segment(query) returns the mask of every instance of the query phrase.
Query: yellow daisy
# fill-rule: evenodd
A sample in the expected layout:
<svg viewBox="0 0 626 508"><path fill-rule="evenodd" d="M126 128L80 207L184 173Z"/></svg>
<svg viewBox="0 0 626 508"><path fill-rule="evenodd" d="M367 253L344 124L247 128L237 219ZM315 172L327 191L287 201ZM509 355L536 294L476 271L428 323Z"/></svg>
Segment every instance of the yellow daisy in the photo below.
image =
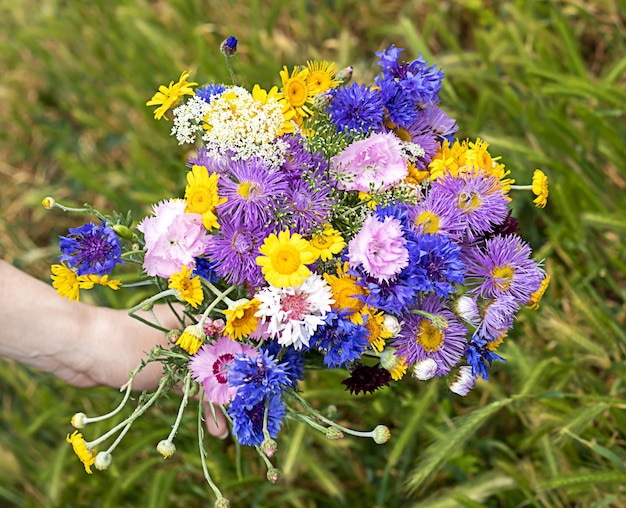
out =
<svg viewBox="0 0 626 508"><path fill-rule="evenodd" d="M314 234L310 242L312 248L316 255L316 258L320 257L322 261L327 261L331 259L333 255L338 254L342 251L346 244L340 233L333 228L330 224L326 224L322 232Z"/></svg>
<svg viewBox="0 0 626 508"><path fill-rule="evenodd" d="M317 94L338 86L342 82L336 78L337 70L334 62L329 63L328 61L323 60L321 61L307 61L308 76L306 78L306 83L313 86L314 93Z"/></svg>
<svg viewBox="0 0 626 508"><path fill-rule="evenodd" d="M227 318L223 333L234 340L238 340L248 336L255 331L259 323L259 319L255 315L259 308L260 302L253 298L252 300L242 299L235 302L226 309L222 311Z"/></svg>
<svg viewBox="0 0 626 508"><path fill-rule="evenodd" d="M176 342L176 344L186 351L191 355L195 354L202 345L206 336L202 328L199 324L195 324L186 327L182 334Z"/></svg>
<svg viewBox="0 0 626 508"><path fill-rule="evenodd" d="M357 297L368 295L368 290L357 283L357 279L345 273L348 269L347 261L342 267L339 263L337 269L337 277L326 273L323 274L324 278L331 287L335 303L331 306L336 309L349 311L349 317L352 322L356 324L363 324L363 315L366 311L364 302Z"/></svg>
<svg viewBox="0 0 626 508"><path fill-rule="evenodd" d="M539 304L549 285L550 281L550 276L546 274L545 278L543 280L540 285L539 289L530 295L530 299L526 306L528 308L534 310L538 310L540 305Z"/></svg>
<svg viewBox="0 0 626 508"><path fill-rule="evenodd" d="M178 299L187 303L196 308L202 303L204 296L200 279L199 277L192 277L192 270L183 265L181 271L171 275L168 282L168 287L176 290L176 295Z"/></svg>
<svg viewBox="0 0 626 508"><path fill-rule="evenodd" d="M218 194L218 185L219 175L215 173L209 174L207 168L203 166L193 165L191 170L187 174L187 185L185 189L185 198L187 202L186 212L193 213L199 213L202 217L204 226L208 230L219 227L215 213L216 206L226 202L228 198L220 198Z"/></svg>
<svg viewBox="0 0 626 508"><path fill-rule="evenodd" d="M279 235L271 234L265 240L259 251L262 255L256 258L256 262L261 268L267 282L276 287L292 287L300 285L305 278L309 277L311 273L306 265L315 262L316 256L309 242L298 233L290 234L289 230L280 231Z"/></svg>
<svg viewBox="0 0 626 508"><path fill-rule="evenodd" d="M95 449L90 450L81 433L80 433L76 429L71 435L67 434L66 441L72 444L73 450L84 465L85 470L88 474L92 474L91 466L95 463L96 451Z"/></svg>
<svg viewBox="0 0 626 508"><path fill-rule="evenodd" d="M106 274L101 276L93 274L85 276L85 281L80 282L80 289L90 289L96 284L108 287L114 290L119 290L121 284L121 280L114 279L110 279L108 274Z"/></svg>
<svg viewBox="0 0 626 508"><path fill-rule="evenodd" d="M195 82L187 82L187 78L191 75L189 71L184 71L181 75L178 82L171 81L169 86L161 85L158 90L146 104L146 106L152 106L156 105L160 106L154 112L154 118L158 120L163 117L167 120L164 115L183 95L194 95L195 93L192 87L199 84Z"/></svg>
<svg viewBox="0 0 626 508"><path fill-rule="evenodd" d="M537 208L543 208L546 206L549 193L548 186L548 178L541 170L537 169L534 172L532 180L532 191L537 197L533 202Z"/></svg>
<svg viewBox="0 0 626 508"><path fill-rule="evenodd" d="M284 99L295 112L295 119L297 123L301 124L303 119L312 115L312 112L307 105L313 103L314 96L316 95L314 85L307 83L307 79L309 72L307 69L301 69L295 66L290 76L287 66L286 65L280 73L282 85L280 97Z"/></svg>
<svg viewBox="0 0 626 508"><path fill-rule="evenodd" d="M51 266L51 273L52 285L56 290L58 294L70 301L79 301L80 285L80 277L72 270L64 264L55 264Z"/></svg>
<svg viewBox="0 0 626 508"><path fill-rule="evenodd" d="M387 329L384 323L384 313L368 306L365 306L363 315L368 317L365 322L365 326L368 331L368 340L370 345L375 352L379 353L384 349L386 339L392 337L392 333Z"/></svg>

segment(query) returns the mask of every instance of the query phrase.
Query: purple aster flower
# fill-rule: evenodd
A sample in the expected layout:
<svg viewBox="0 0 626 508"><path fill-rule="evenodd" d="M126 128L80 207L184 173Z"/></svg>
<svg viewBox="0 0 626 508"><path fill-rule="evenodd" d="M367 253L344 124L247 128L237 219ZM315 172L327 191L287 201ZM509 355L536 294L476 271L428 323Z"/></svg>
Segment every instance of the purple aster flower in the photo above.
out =
<svg viewBox="0 0 626 508"><path fill-rule="evenodd" d="M369 332L365 326L356 324L350 321L345 311L339 312L333 310L325 316L326 325L318 328L312 338L311 345L320 351L324 354L324 364L329 368L340 367L360 358L369 343L368 338Z"/></svg>
<svg viewBox="0 0 626 508"><path fill-rule="evenodd" d="M221 174L226 171L232 162L228 157L224 156L220 158L216 158L215 156L210 154L208 149L201 147L197 149L196 157L190 156L186 164L190 168L196 165L205 167L209 173L214 173Z"/></svg>
<svg viewBox="0 0 626 508"><path fill-rule="evenodd" d="M213 97L221 95L221 94L228 89L222 84L208 84L199 89L196 89L195 94L198 97L208 103L210 103Z"/></svg>
<svg viewBox="0 0 626 508"><path fill-rule="evenodd" d="M280 395L273 395L259 401L250 406L244 398L237 394L227 411L233 423L233 433L240 444L248 446L260 446L265 439L263 429L266 407L267 404L267 431L272 439L277 438L285 415L286 406Z"/></svg>
<svg viewBox="0 0 626 508"><path fill-rule="evenodd" d="M500 338L511 328L514 322L516 314L520 307L513 297L507 296L502 297L485 302L480 312L481 320L478 324L475 334L479 337L491 341Z"/></svg>
<svg viewBox="0 0 626 508"><path fill-rule="evenodd" d="M461 258L461 247L445 235L418 234L413 236L411 240L406 243L409 254L409 263L410 279L418 290L427 292L432 290L439 298L446 298L456 291L456 286L464 282L465 266Z"/></svg>
<svg viewBox="0 0 626 508"><path fill-rule="evenodd" d="M229 283L237 285L247 283L250 287L261 286L265 281L260 267L255 263L259 248L262 244L267 233L261 223L239 220L233 220L224 216L221 220L221 226L217 233L211 236L207 254L215 263L215 272Z"/></svg>
<svg viewBox="0 0 626 508"><path fill-rule="evenodd" d="M425 198L421 200L414 206L410 208L408 215L408 223L411 230L418 233L442 234L450 237L456 240L460 240L464 229L463 225L464 223L462 210L458 208L445 192L442 192L441 187L437 186L432 188Z"/></svg>
<svg viewBox="0 0 626 508"><path fill-rule="evenodd" d="M65 261L70 268L76 268L78 276L94 274L101 275L110 274L115 265L122 263L120 242L114 230L106 225L106 221L99 226L91 222L78 227L69 229L69 235L60 237L59 245L62 253L59 257L60 261Z"/></svg>
<svg viewBox="0 0 626 508"><path fill-rule="evenodd" d="M251 407L267 397L272 395L281 394L284 387L289 385L290 381L284 365L266 351L260 351L257 356L239 355L228 365L228 385L237 389L237 396L242 398L246 406Z"/></svg>
<svg viewBox="0 0 626 508"><path fill-rule="evenodd" d="M337 127L338 132L348 129L366 133L371 130L375 131L379 131L383 124L383 115L384 111L382 98L377 90L353 82L348 86L343 85L331 91L332 99L328 109L332 121Z"/></svg>
<svg viewBox="0 0 626 508"><path fill-rule="evenodd" d="M465 353L468 364L472 367L472 375L476 377L480 375L485 380L489 379L487 368L492 365L493 360L502 361L506 361L505 359L489 349L487 347L489 342L474 335L466 346Z"/></svg>
<svg viewBox="0 0 626 508"><path fill-rule="evenodd" d="M324 160L322 153L313 154L306 149L305 141L301 134L289 134L281 137L280 140L286 144L285 159L281 167L281 171L285 176L288 182L293 182L298 181L303 177L303 173L310 174L318 174L317 172L323 168Z"/></svg>
<svg viewBox="0 0 626 508"><path fill-rule="evenodd" d="M228 173L219 179L219 197L224 197L228 200L217 207L218 215L227 216L234 221L243 221L255 223L264 223L269 215L267 209L274 195L281 194L287 189L287 184L279 172L272 172L264 162L256 158L234 161L229 166Z"/></svg>
<svg viewBox="0 0 626 508"><path fill-rule="evenodd" d="M285 371L287 375L287 380L286 387L297 389L298 381L304 379L304 358L301 353L297 351L292 347L283 347L276 341L272 340L267 342L260 347L260 351L265 351L269 355L278 358L280 353L280 358Z"/></svg>
<svg viewBox="0 0 626 508"><path fill-rule="evenodd" d="M362 392L365 393L372 393L381 388L388 385L392 379L390 373L385 369L381 368L379 364L372 366L366 366L358 363L351 371L350 377L341 382L352 394L357 395Z"/></svg>
<svg viewBox="0 0 626 508"><path fill-rule="evenodd" d="M460 360L465 350L467 343L466 337L467 329L444 305L442 301L432 294L424 300L415 308L443 318L447 321L447 327L437 328L429 318L412 312L407 313L399 335L393 340L392 345L397 348L396 355L406 357L409 365L431 357L437 364L437 377L447 374Z"/></svg>
<svg viewBox="0 0 626 508"><path fill-rule="evenodd" d="M215 270L216 263L204 257L195 257L195 267L192 274L205 278L208 282L217 282L219 278L216 273Z"/></svg>
<svg viewBox="0 0 626 508"><path fill-rule="evenodd" d="M530 295L538 290L545 275L544 271L532 257L532 252L529 246L517 235L506 235L487 239L483 247L470 247L465 259L467 266L467 285L473 294L479 294L485 298L500 298L506 296L511 297L520 305L526 305L530 299Z"/></svg>
<svg viewBox="0 0 626 508"><path fill-rule="evenodd" d="M477 172L472 172L458 177L452 177L449 173L437 179L432 185L431 191L442 194L439 198L455 203L456 207L461 211L464 236L471 242L482 235L493 231L495 226L504 222L508 212L508 201L501 189L497 178Z"/></svg>

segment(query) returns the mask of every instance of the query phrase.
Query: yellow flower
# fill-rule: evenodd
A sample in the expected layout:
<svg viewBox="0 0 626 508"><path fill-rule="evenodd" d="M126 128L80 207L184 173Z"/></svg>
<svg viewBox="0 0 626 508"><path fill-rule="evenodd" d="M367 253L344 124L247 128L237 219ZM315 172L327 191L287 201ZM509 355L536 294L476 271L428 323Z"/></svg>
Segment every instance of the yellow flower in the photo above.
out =
<svg viewBox="0 0 626 508"><path fill-rule="evenodd" d="M380 366L389 372L393 380L399 380L403 377L407 370L408 365L407 364L406 357L402 356L396 356L396 348L385 348L380 354Z"/></svg>
<svg viewBox="0 0 626 508"><path fill-rule="evenodd" d="M57 293L63 297L68 298L69 301L79 301L80 278L76 273L64 264L55 264L51 266L51 272L52 286L56 289Z"/></svg>
<svg viewBox="0 0 626 508"><path fill-rule="evenodd" d="M186 327L182 334L177 341L176 344L177 345L186 351L191 355L195 354L202 345L206 336L202 328L199 324L195 324Z"/></svg>
<svg viewBox="0 0 626 508"><path fill-rule="evenodd" d="M80 282L80 289L91 289L96 284L108 287L114 290L118 290L121 284L121 280L113 279L109 279L109 275L107 274L101 276L93 274L84 276L84 280ZM81 280L83 277L79 277Z"/></svg>
<svg viewBox="0 0 626 508"><path fill-rule="evenodd" d="M191 213L196 213L202 216L204 226L208 230L219 227L215 213L216 206L226 202L228 198L220 198L218 194L218 185L219 175L215 173L209 174L207 168L203 166L193 165L191 170L187 174L187 185L185 189L185 198L187 202L186 212Z"/></svg>
<svg viewBox="0 0 626 508"><path fill-rule="evenodd" d="M385 319L383 311L378 311L375 309L365 306L363 315L368 317L365 323L365 327L368 331L368 340L370 345L375 352L380 353L383 349L385 345L385 339L389 338L393 335L386 327L384 323Z"/></svg>
<svg viewBox="0 0 626 508"><path fill-rule="evenodd" d="M422 182L428 178L429 178L430 174L428 170L421 171L416 168L414 164L410 163L408 165L408 174L405 179L405 183L417 186Z"/></svg>
<svg viewBox="0 0 626 508"><path fill-rule="evenodd" d="M302 119L311 116L312 112L307 105L307 103L312 104L313 99L316 94L313 84L306 83L309 72L307 69L300 69L295 66L290 76L287 66L286 65L280 73L282 83L282 87L280 97L284 99L295 112L295 121L302 124Z"/></svg>
<svg viewBox="0 0 626 508"><path fill-rule="evenodd" d="M339 263L337 267L337 277L326 273L323 274L324 278L331 287L335 303L331 306L336 309L349 311L349 317L352 322L356 324L363 324L363 315L366 311L364 302L357 297L368 295L368 290L357 283L357 279L345 273L348 269L348 263L344 263L343 268Z"/></svg>
<svg viewBox="0 0 626 508"><path fill-rule="evenodd" d="M328 61L325 60L321 61L307 61L308 76L306 78L306 82L308 85L312 85L314 93L317 94L338 86L341 82L336 79L337 70L334 62L329 63Z"/></svg>
<svg viewBox="0 0 626 508"><path fill-rule="evenodd" d="M169 86L161 85L159 89L146 104L146 106L160 105L154 112L154 118L158 120L162 118L167 111L184 95L194 95L195 93L192 87L199 84L195 82L187 82L186 80L190 75L190 71L184 71L181 75L178 82L171 81Z"/></svg>
<svg viewBox="0 0 626 508"><path fill-rule="evenodd" d="M440 217L436 214L429 210L425 210L415 217L414 222L415 226L419 229L420 232L428 234L435 234L439 232L440 224Z"/></svg>
<svg viewBox="0 0 626 508"><path fill-rule="evenodd" d="M235 302L222 312L227 318L223 333L234 340L242 339L255 331L258 326L259 320L255 315L259 308L259 301L253 298L252 300L242 299Z"/></svg>
<svg viewBox="0 0 626 508"><path fill-rule="evenodd" d="M550 276L546 274L545 278L543 280L540 285L539 289L530 295L530 299L526 306L528 308L534 310L539 310L539 304L550 282Z"/></svg>
<svg viewBox="0 0 626 508"><path fill-rule="evenodd" d="M76 429L71 435L67 434L66 441L72 444L73 449L75 453L84 465L85 470L88 474L92 474L91 466L95 463L96 451L95 449L90 450L81 433L79 433Z"/></svg>
<svg viewBox="0 0 626 508"><path fill-rule="evenodd" d="M310 242L312 250L316 253L316 258L320 257L322 261L328 261L332 256L341 252L346 244L341 234L330 225L326 224L323 231L320 233L314 234Z"/></svg>
<svg viewBox="0 0 626 508"><path fill-rule="evenodd" d="M192 307L197 308L200 303L202 303L204 295L201 284L200 278L191 276L193 272L185 266L183 266L180 272L172 274L168 282L168 287L177 290L176 295L178 299L191 305Z"/></svg>
<svg viewBox="0 0 626 508"><path fill-rule="evenodd" d="M543 208L546 206L549 193L548 186L548 178L541 170L537 169L534 172L532 182L532 191L537 197L533 202L537 208Z"/></svg>
<svg viewBox="0 0 626 508"><path fill-rule="evenodd" d="M279 232L278 236L271 234L265 240L259 251L262 255L256 258L256 262L261 268L267 282L276 287L293 287L301 284L304 279L310 276L310 270L306 265L315 262L316 256L309 242L298 233L290 234L289 230Z"/></svg>

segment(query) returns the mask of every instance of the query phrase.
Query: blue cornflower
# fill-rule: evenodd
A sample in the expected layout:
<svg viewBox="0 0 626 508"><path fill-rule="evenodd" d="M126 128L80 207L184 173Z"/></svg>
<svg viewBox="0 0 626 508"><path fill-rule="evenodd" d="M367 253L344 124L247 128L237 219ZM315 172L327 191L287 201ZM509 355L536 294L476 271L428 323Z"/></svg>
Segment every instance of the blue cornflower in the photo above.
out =
<svg viewBox="0 0 626 508"><path fill-rule="evenodd" d="M304 380L304 358L301 353L297 351L291 346L283 347L275 340L272 340L267 342L260 347L260 350L266 352L270 355L280 359L287 375L287 381L286 386L290 388L296 388L299 380ZM278 354L282 351L282 354Z"/></svg>
<svg viewBox="0 0 626 508"><path fill-rule="evenodd" d="M220 44L220 50L224 55L228 57L234 55L237 51L237 46L238 40L235 36L230 36Z"/></svg>
<svg viewBox="0 0 626 508"><path fill-rule="evenodd" d="M244 397L240 396L238 392L227 411L228 414L232 420L233 428L233 433L240 444L250 446L260 446L265 439L263 428L264 417L267 404L267 431L272 439L277 438L280 429L285 415L286 406L280 395L274 395L264 398L252 405L248 404Z"/></svg>
<svg viewBox="0 0 626 508"><path fill-rule="evenodd" d="M374 212L376 216L380 221L384 221L386 217L390 216L398 220L401 224L403 230L405 231L409 229L408 217L409 213L409 209L405 204L401 203L392 203L385 206L377 206Z"/></svg>
<svg viewBox="0 0 626 508"><path fill-rule="evenodd" d="M369 130L376 131L380 130L383 124L383 117L384 111L382 99L378 91L363 85L354 82L347 86L343 85L337 88L332 91L332 100L328 108L328 113L330 114L332 122L337 126L337 131L342 131L345 129L359 131L366 134Z"/></svg>
<svg viewBox="0 0 626 508"><path fill-rule="evenodd" d="M69 267L75 269L78 275L85 275L96 274L101 276L110 273L116 264L122 263L120 243L115 231L104 222L99 226L91 222L79 227L69 229L69 235L60 237L59 245L62 253L59 257L60 261L67 262Z"/></svg>
<svg viewBox="0 0 626 508"><path fill-rule="evenodd" d="M412 94L407 92L403 87L398 85L398 83L392 80L384 80L379 83L381 97L389 119L395 124L400 127L406 128L415 122L418 116L419 110Z"/></svg>
<svg viewBox="0 0 626 508"><path fill-rule="evenodd" d="M204 257L195 257L195 267L193 271L193 275L201 276L209 282L217 282L219 278L215 271L215 268L217 263L208 259Z"/></svg>
<svg viewBox="0 0 626 508"><path fill-rule="evenodd" d="M464 353L468 363L472 368L472 374L476 376L480 375L485 380L490 379L486 368L491 365L494 360L501 361L506 361L506 359L500 356L486 347L488 341L477 336L473 335L470 342L467 345Z"/></svg>
<svg viewBox="0 0 626 508"><path fill-rule="evenodd" d="M208 84L199 89L196 89L195 94L198 97L208 103L210 103L213 97L220 95L227 90L226 86L222 84L215 84L211 83L213 84Z"/></svg>
<svg viewBox="0 0 626 508"><path fill-rule="evenodd" d="M452 241L447 235L435 234L412 234L406 244L409 254L408 277L419 291L433 291L441 298L446 298L456 291L455 285L463 283L466 266L461 259L461 247Z"/></svg>
<svg viewBox="0 0 626 508"><path fill-rule="evenodd" d="M383 68L383 72L387 71L388 72L398 67L398 59L400 55L404 50L403 48L396 48L393 43L389 48L384 50L380 52L376 52L375 55L379 57L380 61L376 63Z"/></svg>
<svg viewBox="0 0 626 508"><path fill-rule="evenodd" d="M258 356L252 357L243 354L236 357L228 366L228 385L237 388L237 397L242 397L246 406L251 407L268 396L281 393L284 387L290 383L285 366L266 351L261 351Z"/></svg>
<svg viewBox="0 0 626 508"><path fill-rule="evenodd" d="M326 325L318 328L312 338L312 347L316 348L324 354L324 364L329 368L339 367L347 364L359 358L369 343L368 339L369 333L365 326L356 324L350 321L346 311L337 312L333 310L325 316Z"/></svg>

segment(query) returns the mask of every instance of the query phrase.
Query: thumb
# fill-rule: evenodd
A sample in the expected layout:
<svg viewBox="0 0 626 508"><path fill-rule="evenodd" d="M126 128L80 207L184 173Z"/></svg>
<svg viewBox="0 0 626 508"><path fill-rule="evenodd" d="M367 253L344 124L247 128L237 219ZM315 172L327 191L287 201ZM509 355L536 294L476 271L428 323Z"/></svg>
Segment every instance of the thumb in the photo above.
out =
<svg viewBox="0 0 626 508"><path fill-rule="evenodd" d="M226 439L229 434L229 430L224 413L220 407L212 405L212 403L205 398L203 402L204 407L205 423L207 429L210 434L221 439Z"/></svg>

